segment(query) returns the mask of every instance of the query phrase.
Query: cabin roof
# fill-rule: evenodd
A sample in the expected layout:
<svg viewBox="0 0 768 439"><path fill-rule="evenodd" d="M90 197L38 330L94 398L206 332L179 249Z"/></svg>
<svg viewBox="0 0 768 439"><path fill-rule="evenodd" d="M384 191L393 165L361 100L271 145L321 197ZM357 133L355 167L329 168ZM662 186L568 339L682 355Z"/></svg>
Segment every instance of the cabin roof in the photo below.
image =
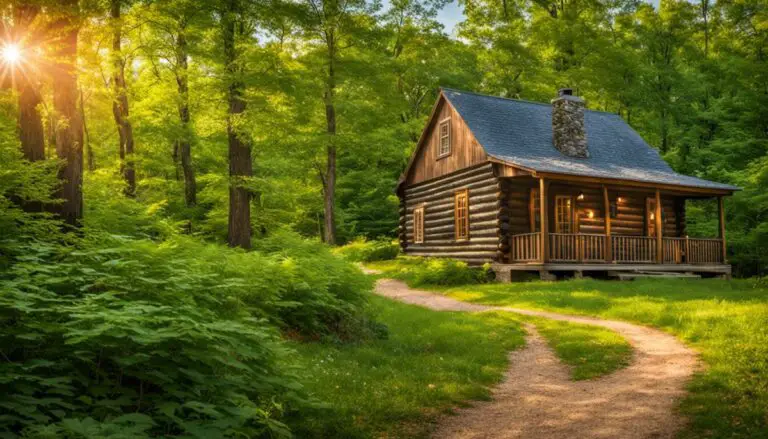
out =
<svg viewBox="0 0 768 439"><path fill-rule="evenodd" d="M562 153L553 146L551 118L552 106L548 104L483 95L465 91L443 88L442 93L464 120L479 143L490 157L500 161L538 172L574 175L722 190L738 190L738 187L677 173L665 162L656 149L652 147L619 116L615 114L590 110L586 110L584 115L589 158L573 158Z"/></svg>

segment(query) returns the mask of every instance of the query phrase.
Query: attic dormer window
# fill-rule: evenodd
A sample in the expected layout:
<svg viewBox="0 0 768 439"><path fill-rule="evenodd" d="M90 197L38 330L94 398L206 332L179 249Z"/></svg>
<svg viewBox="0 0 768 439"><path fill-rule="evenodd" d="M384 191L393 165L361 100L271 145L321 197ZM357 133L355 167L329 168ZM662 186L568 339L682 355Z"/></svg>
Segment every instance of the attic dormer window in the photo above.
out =
<svg viewBox="0 0 768 439"><path fill-rule="evenodd" d="M451 139L450 118L441 121L439 125L439 137L438 154L438 158L450 155L451 151Z"/></svg>

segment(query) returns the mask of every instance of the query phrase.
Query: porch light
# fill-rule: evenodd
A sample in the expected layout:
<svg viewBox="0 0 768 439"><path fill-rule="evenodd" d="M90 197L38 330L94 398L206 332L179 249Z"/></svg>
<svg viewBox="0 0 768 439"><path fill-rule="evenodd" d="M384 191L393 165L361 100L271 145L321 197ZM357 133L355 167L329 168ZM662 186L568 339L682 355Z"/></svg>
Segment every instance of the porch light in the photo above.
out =
<svg viewBox="0 0 768 439"><path fill-rule="evenodd" d="M618 203L622 203L626 200L622 197L617 197L617 201Z"/></svg>
<svg viewBox="0 0 768 439"><path fill-rule="evenodd" d="M650 220L655 220L655 213L650 213Z"/></svg>
<svg viewBox="0 0 768 439"><path fill-rule="evenodd" d="M587 217L591 219L594 218L594 211L592 210L588 210L587 213Z"/></svg>
<svg viewBox="0 0 768 439"><path fill-rule="evenodd" d="M577 197L577 200L583 200L585 197L582 191Z"/></svg>

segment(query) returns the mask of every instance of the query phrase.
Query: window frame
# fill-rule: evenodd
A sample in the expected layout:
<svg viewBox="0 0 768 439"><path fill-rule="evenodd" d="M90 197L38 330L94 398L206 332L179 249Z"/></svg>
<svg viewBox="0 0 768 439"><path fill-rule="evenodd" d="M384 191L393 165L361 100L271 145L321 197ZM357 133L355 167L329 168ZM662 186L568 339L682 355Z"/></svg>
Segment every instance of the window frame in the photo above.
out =
<svg viewBox="0 0 768 439"><path fill-rule="evenodd" d="M451 155L452 151L452 147L451 118L449 117L439 121L438 125L437 158L440 159ZM444 137L446 139L447 145L445 151L443 148L443 141ZM442 130L443 126L447 127L445 135L443 135Z"/></svg>
<svg viewBox="0 0 768 439"><path fill-rule="evenodd" d="M555 195L555 219L555 233L570 234L575 234L574 230L576 229L575 220L575 203L573 195ZM567 231L563 231L562 226L567 223L560 221L560 214L559 203L561 200L565 200L569 203L567 213L568 211L569 221L567 222L569 230Z"/></svg>
<svg viewBox="0 0 768 439"><path fill-rule="evenodd" d="M454 192L454 221L455 241L468 241L470 237L469 206L469 189L462 189ZM460 200L464 199L463 206L461 206Z"/></svg>
<svg viewBox="0 0 768 439"><path fill-rule="evenodd" d="M656 221L655 217L656 205L656 197L646 197L645 234L649 237L656 237ZM662 229L663 227L663 213L662 215Z"/></svg>
<svg viewBox="0 0 768 439"><path fill-rule="evenodd" d="M535 233L539 232L541 223L540 219L541 212L540 193L538 188L531 188L529 194L529 212L530 232Z"/></svg>
<svg viewBox="0 0 768 439"><path fill-rule="evenodd" d="M426 205L422 204L414 208L413 213L413 244L420 244L424 243L424 222L425 206Z"/></svg>

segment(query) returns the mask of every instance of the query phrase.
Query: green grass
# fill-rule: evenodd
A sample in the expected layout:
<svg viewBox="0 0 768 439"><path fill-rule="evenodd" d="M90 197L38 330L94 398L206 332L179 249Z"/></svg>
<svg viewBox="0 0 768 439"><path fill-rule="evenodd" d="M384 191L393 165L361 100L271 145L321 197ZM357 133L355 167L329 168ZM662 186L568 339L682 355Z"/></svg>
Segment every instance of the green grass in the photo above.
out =
<svg viewBox="0 0 768 439"><path fill-rule="evenodd" d="M559 282L532 282L505 284L467 285L453 288L435 287L451 297L466 301L494 305L503 305L602 317L640 323L662 329L676 335L700 352L707 369L697 373L690 387L689 396L682 402L681 409L691 420L681 436L685 438L716 437L741 438L768 438L768 289L751 280L639 280L631 282L603 281L585 279ZM377 266L391 272L398 269L398 261Z"/></svg>
<svg viewBox="0 0 768 439"><path fill-rule="evenodd" d="M423 308L399 303L373 296L372 303L379 313L377 318L389 327L389 338L355 345L338 345L311 343L294 343L302 364L304 384L313 396L328 405L313 416L306 416L301 420L302 430L296 432L297 437L422 437L427 435L436 416L468 400L489 398L489 388L499 381L508 366L507 353L524 345L524 335L517 317L508 313L492 313L474 314L431 311Z"/></svg>
<svg viewBox="0 0 768 439"><path fill-rule="evenodd" d="M533 319L537 329L560 359L571 367L571 375L573 380L583 380L595 378L611 373L628 365L632 356L632 347L622 336L611 330L592 325L580 324L544 319Z"/></svg>

